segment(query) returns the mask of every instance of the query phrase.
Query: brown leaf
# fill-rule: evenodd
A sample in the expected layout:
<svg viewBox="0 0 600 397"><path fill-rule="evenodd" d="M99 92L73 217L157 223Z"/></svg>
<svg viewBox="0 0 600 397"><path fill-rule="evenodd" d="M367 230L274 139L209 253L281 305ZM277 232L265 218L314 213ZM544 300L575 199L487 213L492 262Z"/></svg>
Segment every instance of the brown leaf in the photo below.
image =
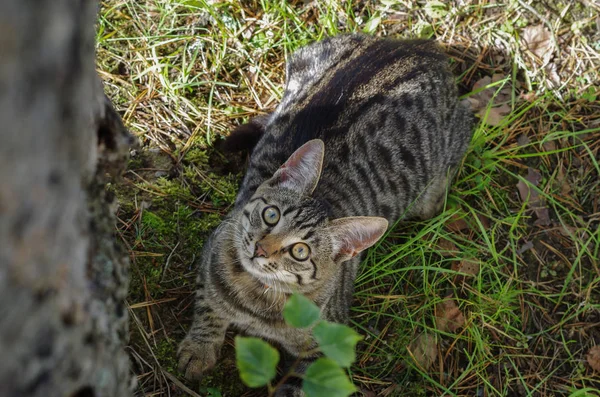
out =
<svg viewBox="0 0 600 397"><path fill-rule="evenodd" d="M534 187L537 187L541 181L542 177L540 172L531 168L528 168L528 173L525 178L533 187L521 180L517 183L517 187L521 200L526 203L528 208L533 210L537 217L535 224L545 226L551 224L548 210L543 199L539 195L538 190Z"/></svg>
<svg viewBox="0 0 600 397"><path fill-rule="evenodd" d="M524 93L526 92L521 92L519 96L522 99L528 102L533 102L537 98L537 94L534 92L530 92Z"/></svg>
<svg viewBox="0 0 600 397"><path fill-rule="evenodd" d="M600 372L600 344L599 346L595 346L591 348L586 356L587 361L591 368L595 371Z"/></svg>
<svg viewBox="0 0 600 397"><path fill-rule="evenodd" d="M551 33L543 24L533 26L529 26L523 29L521 37L526 47L543 63L547 63L552 57L554 49L554 45Z"/></svg>
<svg viewBox="0 0 600 397"><path fill-rule="evenodd" d="M490 125L496 126L506 115L510 113L510 108L506 103L512 97L512 89L511 84L506 84L498 92L499 86L485 87L489 85L497 82L507 77L502 74L495 74L492 76L485 76L476 82L472 89L473 93L467 98L473 112L481 118L486 117L485 122Z"/></svg>
<svg viewBox="0 0 600 397"><path fill-rule="evenodd" d="M564 165L560 164L557 175L556 180L556 184L554 185L559 187L562 195L567 196L572 192L572 189L565 174Z"/></svg>
<svg viewBox="0 0 600 397"><path fill-rule="evenodd" d="M490 219L487 217L483 215L479 214L477 214L477 216L482 225L485 230L487 230L490 228L491 224Z"/></svg>
<svg viewBox="0 0 600 397"><path fill-rule="evenodd" d="M427 334L423 333L418 336L410 345L408 348L410 354L418 365L425 370L428 370L436 360L438 355L436 337L432 334Z"/></svg>
<svg viewBox="0 0 600 397"><path fill-rule="evenodd" d="M491 107L488 112L488 109L483 109L476 114L481 117L482 117L484 122L489 125L494 126L498 126L505 116L510 115L511 108L506 104L499 106Z"/></svg>
<svg viewBox="0 0 600 397"><path fill-rule="evenodd" d="M465 325L465 318L453 299L447 298L436 305L435 318L436 328L441 331L454 333Z"/></svg>
<svg viewBox="0 0 600 397"><path fill-rule="evenodd" d="M485 76L479 80L474 84L472 90L474 91L481 90L483 90L478 93L471 96L472 97L487 98L487 101L491 99L493 95L493 90L490 88L482 89L492 83L492 80L490 76Z"/></svg>
<svg viewBox="0 0 600 397"><path fill-rule="evenodd" d="M459 251L455 244L451 241L445 238L442 237L438 239L437 244L437 250L443 257L455 256Z"/></svg>
<svg viewBox="0 0 600 397"><path fill-rule="evenodd" d="M446 222L446 226L450 231L455 232L463 231L464 230L469 229L469 227L464 217L462 217L458 214L453 214L455 215L452 215L451 219L447 224Z"/></svg>
<svg viewBox="0 0 600 397"><path fill-rule="evenodd" d="M478 274L480 269L480 263L474 260L464 259L462 261L453 263L452 270L474 276Z"/></svg>
<svg viewBox="0 0 600 397"><path fill-rule="evenodd" d="M534 247L534 246L533 242L529 241L528 241L520 247L517 251L518 254L520 255L532 248Z"/></svg>
<svg viewBox="0 0 600 397"><path fill-rule="evenodd" d="M517 144L520 146L524 146L530 143L530 140L527 134L521 134L517 139Z"/></svg>
<svg viewBox="0 0 600 397"><path fill-rule="evenodd" d="M479 226L475 220L471 217L467 217L462 214L456 213L450 219L445 225L448 230L456 233L471 230L479 230ZM484 215L478 214L476 215L484 229L484 230L488 230L491 225L490 219Z"/></svg>
<svg viewBox="0 0 600 397"><path fill-rule="evenodd" d="M537 220L533 223L536 225L547 226L551 224L550 216L549 211L547 207L542 207L538 208L535 208L534 211L537 217Z"/></svg>
<svg viewBox="0 0 600 397"><path fill-rule="evenodd" d="M551 89L557 87L561 85L561 80L560 76L558 72L558 69L556 64L552 62L547 65L544 69L548 78L548 80L551 84L550 85Z"/></svg>
<svg viewBox="0 0 600 397"><path fill-rule="evenodd" d="M555 141L547 141L542 144L542 145L545 151L549 151L548 152L556 150L556 145Z"/></svg>

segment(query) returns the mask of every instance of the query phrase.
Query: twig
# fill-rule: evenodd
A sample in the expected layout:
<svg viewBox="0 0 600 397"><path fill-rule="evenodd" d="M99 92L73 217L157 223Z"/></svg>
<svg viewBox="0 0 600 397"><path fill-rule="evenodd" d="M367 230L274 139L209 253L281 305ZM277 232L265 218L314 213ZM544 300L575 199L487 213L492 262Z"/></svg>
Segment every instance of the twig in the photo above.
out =
<svg viewBox="0 0 600 397"><path fill-rule="evenodd" d="M193 397L203 397L198 394L186 386L179 380L173 375L161 368L161 371L163 375L164 376L172 382L179 388Z"/></svg>
<svg viewBox="0 0 600 397"><path fill-rule="evenodd" d="M175 251L179 245L180 243L180 241L178 241L176 245L172 250L168 256L163 271L161 278L161 283L163 282L172 256Z"/></svg>

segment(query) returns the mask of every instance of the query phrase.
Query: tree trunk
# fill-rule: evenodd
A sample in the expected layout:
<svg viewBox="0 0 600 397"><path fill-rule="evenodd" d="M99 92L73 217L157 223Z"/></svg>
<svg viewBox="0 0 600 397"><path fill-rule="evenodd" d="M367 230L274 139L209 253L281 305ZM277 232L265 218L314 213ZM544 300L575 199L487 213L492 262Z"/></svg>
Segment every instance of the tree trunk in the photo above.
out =
<svg viewBox="0 0 600 397"><path fill-rule="evenodd" d="M132 380L127 356L123 348L127 338L127 311L124 304L128 280L128 263L126 255L116 244L114 236L114 205L110 193L105 190L105 184L123 170L132 139L104 96L95 71L94 52L94 27L97 10L97 2L81 0L6 0L0 4L0 357L0 396L80 397L103 396L118 397L130 395Z"/></svg>

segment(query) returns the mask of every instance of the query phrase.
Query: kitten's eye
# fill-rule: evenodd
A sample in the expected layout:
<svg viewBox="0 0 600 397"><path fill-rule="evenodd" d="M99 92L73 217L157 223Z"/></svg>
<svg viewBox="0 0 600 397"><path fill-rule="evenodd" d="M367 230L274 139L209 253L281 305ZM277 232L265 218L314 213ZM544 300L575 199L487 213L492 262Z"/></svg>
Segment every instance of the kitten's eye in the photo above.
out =
<svg viewBox="0 0 600 397"><path fill-rule="evenodd" d="M295 259L299 261L303 261L307 259L308 259L310 253L310 249L308 245L304 243L297 243L293 245L291 251L290 249L291 256Z"/></svg>
<svg viewBox="0 0 600 397"><path fill-rule="evenodd" d="M267 206L263 211L262 216L265 223L270 226L274 226L279 222L280 218L280 213L278 208L274 206Z"/></svg>

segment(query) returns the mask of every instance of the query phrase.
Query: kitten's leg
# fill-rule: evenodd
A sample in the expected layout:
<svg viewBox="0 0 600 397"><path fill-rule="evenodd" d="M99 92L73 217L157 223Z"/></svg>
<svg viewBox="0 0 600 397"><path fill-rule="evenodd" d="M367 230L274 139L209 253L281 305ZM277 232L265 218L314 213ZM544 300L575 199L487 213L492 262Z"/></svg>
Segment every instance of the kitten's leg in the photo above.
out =
<svg viewBox="0 0 600 397"><path fill-rule="evenodd" d="M328 321L344 324L348 322L350 307L354 290L354 282L358 267L364 255L362 254L344 263L343 269L341 267L336 280L336 288L329 300L325 303L321 309L323 318ZM304 374L307 368L318 358L322 356L319 352L313 356L304 358L298 360L296 356L286 352L287 369L283 370L285 375L290 369L296 374ZM305 397L305 393L302 390L302 380L297 377L292 377L285 382L285 384L278 388L275 397ZM312 345L304 346L300 345L287 347L288 351L306 352L312 350L317 347L316 343L313 339Z"/></svg>
<svg viewBox="0 0 600 397"><path fill-rule="evenodd" d="M298 377L289 377L284 384L278 387L274 396L275 397L305 397L305 393L302 390L302 379ZM286 362L286 366L283 373L286 374L290 371L292 371L296 374L304 374L309 365L313 363L317 356L310 358L302 359L298 360L298 358L284 351L284 357Z"/></svg>
<svg viewBox="0 0 600 397"><path fill-rule="evenodd" d="M205 371L213 367L217 360L221 348L223 344L225 335L229 322L211 308L205 300L205 290L199 286L197 293L194 318L193 323L185 338L181 343L178 350L179 371L185 374L185 377L190 380L198 380Z"/></svg>
<svg viewBox="0 0 600 397"><path fill-rule="evenodd" d="M414 218L425 220L432 218L441 212L444 206L448 188L455 170L449 170L447 174L435 177L429 184L425 191L419 197L409 210L406 217L407 219Z"/></svg>
<svg viewBox="0 0 600 397"><path fill-rule="evenodd" d="M294 378L293 380L286 383L278 388L273 397L305 397L306 395L302 389L302 380L299 378Z"/></svg>

